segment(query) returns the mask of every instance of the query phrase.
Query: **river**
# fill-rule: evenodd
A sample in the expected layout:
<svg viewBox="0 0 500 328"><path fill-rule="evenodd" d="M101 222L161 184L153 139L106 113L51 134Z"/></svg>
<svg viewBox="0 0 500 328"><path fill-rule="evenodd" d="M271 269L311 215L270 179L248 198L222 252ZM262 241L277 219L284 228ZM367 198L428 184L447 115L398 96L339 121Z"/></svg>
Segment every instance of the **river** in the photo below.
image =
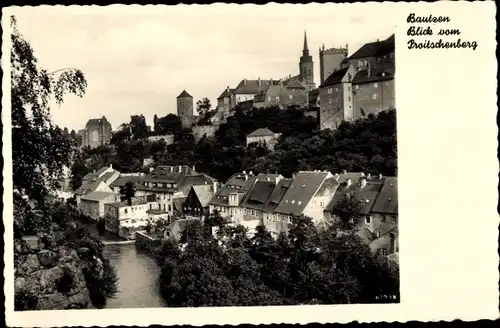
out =
<svg viewBox="0 0 500 328"><path fill-rule="evenodd" d="M105 245L103 254L111 263L114 267L119 278L118 285L118 292L113 299L108 299L106 308L141 308L164 307L165 304L159 292L158 283L158 278L160 273L160 269L152 255L136 247L134 243L118 245ZM117 237L107 233L103 234L99 234L95 225L89 224L80 224L86 227L99 239L103 241L114 241L121 240Z"/></svg>

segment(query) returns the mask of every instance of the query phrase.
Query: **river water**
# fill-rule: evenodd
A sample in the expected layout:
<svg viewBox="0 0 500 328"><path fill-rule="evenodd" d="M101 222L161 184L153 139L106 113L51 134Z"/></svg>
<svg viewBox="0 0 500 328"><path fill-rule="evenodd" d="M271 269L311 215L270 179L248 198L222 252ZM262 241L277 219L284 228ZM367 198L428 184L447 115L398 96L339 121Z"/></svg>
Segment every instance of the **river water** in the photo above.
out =
<svg viewBox="0 0 500 328"><path fill-rule="evenodd" d="M164 307L165 304L159 292L158 281L160 269L152 255L143 250L136 247L135 244L118 244L114 245L105 245L103 254L111 263L114 267L119 278L118 285L118 292L113 299L108 299L106 308L141 308ZM99 239L103 241L116 241L121 239L109 233L102 234L98 233L95 225L89 224L80 224L85 226Z"/></svg>

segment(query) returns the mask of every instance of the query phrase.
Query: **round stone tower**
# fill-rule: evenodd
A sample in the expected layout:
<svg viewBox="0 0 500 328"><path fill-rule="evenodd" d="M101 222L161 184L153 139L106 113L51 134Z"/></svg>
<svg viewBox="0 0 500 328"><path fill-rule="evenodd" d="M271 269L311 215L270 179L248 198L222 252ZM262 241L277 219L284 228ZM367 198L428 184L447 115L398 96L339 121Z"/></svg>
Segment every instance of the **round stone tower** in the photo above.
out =
<svg viewBox="0 0 500 328"><path fill-rule="evenodd" d="M193 97L187 92L184 90L177 98L177 113L181 121L183 129L191 129L193 124L194 118L193 110L194 106L193 101Z"/></svg>

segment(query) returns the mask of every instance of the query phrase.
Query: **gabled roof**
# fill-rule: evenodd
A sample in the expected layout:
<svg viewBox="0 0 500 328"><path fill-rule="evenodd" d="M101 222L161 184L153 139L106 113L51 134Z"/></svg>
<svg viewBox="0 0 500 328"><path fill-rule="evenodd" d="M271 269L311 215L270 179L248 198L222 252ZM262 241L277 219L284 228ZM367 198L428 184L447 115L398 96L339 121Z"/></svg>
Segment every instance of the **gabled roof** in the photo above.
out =
<svg viewBox="0 0 500 328"><path fill-rule="evenodd" d="M365 44L349 57L349 59L358 59L370 57L375 57L382 56L391 52L395 50L395 38L393 33L391 36L386 39L382 41L378 41L367 43Z"/></svg>
<svg viewBox="0 0 500 328"><path fill-rule="evenodd" d="M300 171L293 180L291 185L278 206L276 207L275 212L298 216L302 214L305 208L329 175L329 172Z"/></svg>
<svg viewBox="0 0 500 328"><path fill-rule="evenodd" d="M172 200L174 209L175 209L181 213L182 215L183 211L183 207L184 203L187 198L185 197L177 197Z"/></svg>
<svg viewBox="0 0 500 328"><path fill-rule="evenodd" d="M243 202L243 207L246 207L260 210L264 210L265 206L273 192L276 186L276 180L272 181L262 180L257 180L249 192L244 203Z"/></svg>
<svg viewBox="0 0 500 328"><path fill-rule="evenodd" d="M321 87L341 83L348 70L348 67L345 67L333 72L320 86Z"/></svg>
<svg viewBox="0 0 500 328"><path fill-rule="evenodd" d="M398 214L398 196L397 177L387 177L384 182L384 183L372 209L372 212L386 214L391 214L395 215Z"/></svg>
<svg viewBox="0 0 500 328"><path fill-rule="evenodd" d="M361 188L360 179L357 180L351 179L351 184L348 188L346 182L341 183L338 187L332 199L325 209L326 212L331 212L334 208L336 204L349 195L361 201L361 210L362 214L369 214L371 211L383 185L383 180L367 180L366 186L363 188Z"/></svg>
<svg viewBox="0 0 500 328"><path fill-rule="evenodd" d="M357 72L352 81L353 84L357 84L374 82L390 80L394 79L395 75L395 69L391 67L379 67L370 69L370 74L368 74L368 68Z"/></svg>
<svg viewBox="0 0 500 328"><path fill-rule="evenodd" d="M175 221L169 225L167 226L166 230L170 231L172 234L174 238L179 239L183 231L189 226L199 221L198 219L190 218L186 219L180 219Z"/></svg>
<svg viewBox="0 0 500 328"><path fill-rule="evenodd" d="M234 90L234 94L253 94L255 95L265 90L271 85L278 85L280 81L276 80L251 80L243 79ZM260 87L259 85L260 82Z"/></svg>
<svg viewBox="0 0 500 328"><path fill-rule="evenodd" d="M296 79L292 79L287 85L286 83L286 87L292 89L305 89L304 85L298 80Z"/></svg>
<svg viewBox="0 0 500 328"><path fill-rule="evenodd" d="M284 196L293 182L293 179L286 178L282 178L278 183L274 189L268 200L268 201L265 206L265 210L268 212L273 212L275 209L281 202Z"/></svg>
<svg viewBox="0 0 500 328"><path fill-rule="evenodd" d="M267 128L260 128L247 135L247 137L254 137L269 136L273 136L276 134Z"/></svg>
<svg viewBox="0 0 500 328"><path fill-rule="evenodd" d="M183 90L179 96L176 98L194 98L185 90Z"/></svg>
<svg viewBox="0 0 500 328"><path fill-rule="evenodd" d="M202 207L207 207L214 193L213 194L212 186L208 185L194 185L196 186L192 186L192 190L198 199Z"/></svg>
<svg viewBox="0 0 500 328"><path fill-rule="evenodd" d="M255 175L250 174L236 173L216 192L210 201L210 204L217 205L228 206L228 200L227 198L230 193L240 192L243 196L241 200L241 204L245 201L245 197L253 184L257 178ZM225 198L218 198L223 197Z"/></svg>
<svg viewBox="0 0 500 328"><path fill-rule="evenodd" d="M120 176L120 177L111 183L110 186L112 188L116 187L120 187L125 186L127 182L132 182L134 185L139 183L142 181L143 177L141 176Z"/></svg>
<svg viewBox="0 0 500 328"><path fill-rule="evenodd" d="M104 200L110 196L116 195L116 194L109 192L95 191L93 191L81 197L82 200L96 201L100 201Z"/></svg>
<svg viewBox="0 0 500 328"><path fill-rule="evenodd" d="M228 98L230 98L232 94L234 91L234 89L226 88L222 93L217 99Z"/></svg>

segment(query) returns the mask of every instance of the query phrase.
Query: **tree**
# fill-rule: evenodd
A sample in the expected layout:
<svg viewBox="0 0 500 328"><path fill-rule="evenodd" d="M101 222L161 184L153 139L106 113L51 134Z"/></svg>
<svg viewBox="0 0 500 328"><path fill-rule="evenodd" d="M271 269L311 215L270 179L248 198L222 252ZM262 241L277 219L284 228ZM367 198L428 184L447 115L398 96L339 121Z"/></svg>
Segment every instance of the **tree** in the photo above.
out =
<svg viewBox="0 0 500 328"><path fill-rule="evenodd" d="M205 97L206 98L204 98L200 100L196 103L198 115L202 118L201 119L205 121L207 118L207 117L211 110L211 104L209 99Z"/></svg>
<svg viewBox="0 0 500 328"><path fill-rule="evenodd" d="M156 124L155 129L155 133L159 135L172 134L176 135L182 132L182 126L180 118L177 115L173 114L169 114L164 117L158 118Z"/></svg>
<svg viewBox="0 0 500 328"><path fill-rule="evenodd" d="M11 39L12 43L11 52L11 91L13 180L14 188L34 199L41 200L47 195L49 191L57 187L62 177L64 165L69 166L69 155L71 151L70 141L63 136L63 132L50 120L50 100L54 99L59 106L63 102L64 95L71 93L81 97L85 92L87 83L82 72L77 69L65 69L52 72L48 72L39 66L32 47L23 37L18 29L15 17L11 15Z"/></svg>
<svg viewBox="0 0 500 328"><path fill-rule="evenodd" d="M71 187L73 191L75 191L81 186L83 177L92 171L88 168L83 159L79 158L72 164L71 168L71 172L70 187Z"/></svg>
<svg viewBox="0 0 500 328"><path fill-rule="evenodd" d="M356 197L347 193L345 197L335 204L331 212L340 220L339 222L342 229L346 230L350 230L357 226L359 222L359 220L362 216L362 212L361 201Z"/></svg>
<svg viewBox="0 0 500 328"><path fill-rule="evenodd" d="M151 131L150 127L146 124L146 120L143 114L140 115L135 115L131 116L131 119L129 124L130 130L134 139L138 140L139 139L143 139L148 137Z"/></svg>
<svg viewBox="0 0 500 328"><path fill-rule="evenodd" d="M136 190L134 185L132 182L128 181L124 186L120 187L120 191L121 201L125 201L127 200L129 205L133 204L132 203L132 200L135 196Z"/></svg>

